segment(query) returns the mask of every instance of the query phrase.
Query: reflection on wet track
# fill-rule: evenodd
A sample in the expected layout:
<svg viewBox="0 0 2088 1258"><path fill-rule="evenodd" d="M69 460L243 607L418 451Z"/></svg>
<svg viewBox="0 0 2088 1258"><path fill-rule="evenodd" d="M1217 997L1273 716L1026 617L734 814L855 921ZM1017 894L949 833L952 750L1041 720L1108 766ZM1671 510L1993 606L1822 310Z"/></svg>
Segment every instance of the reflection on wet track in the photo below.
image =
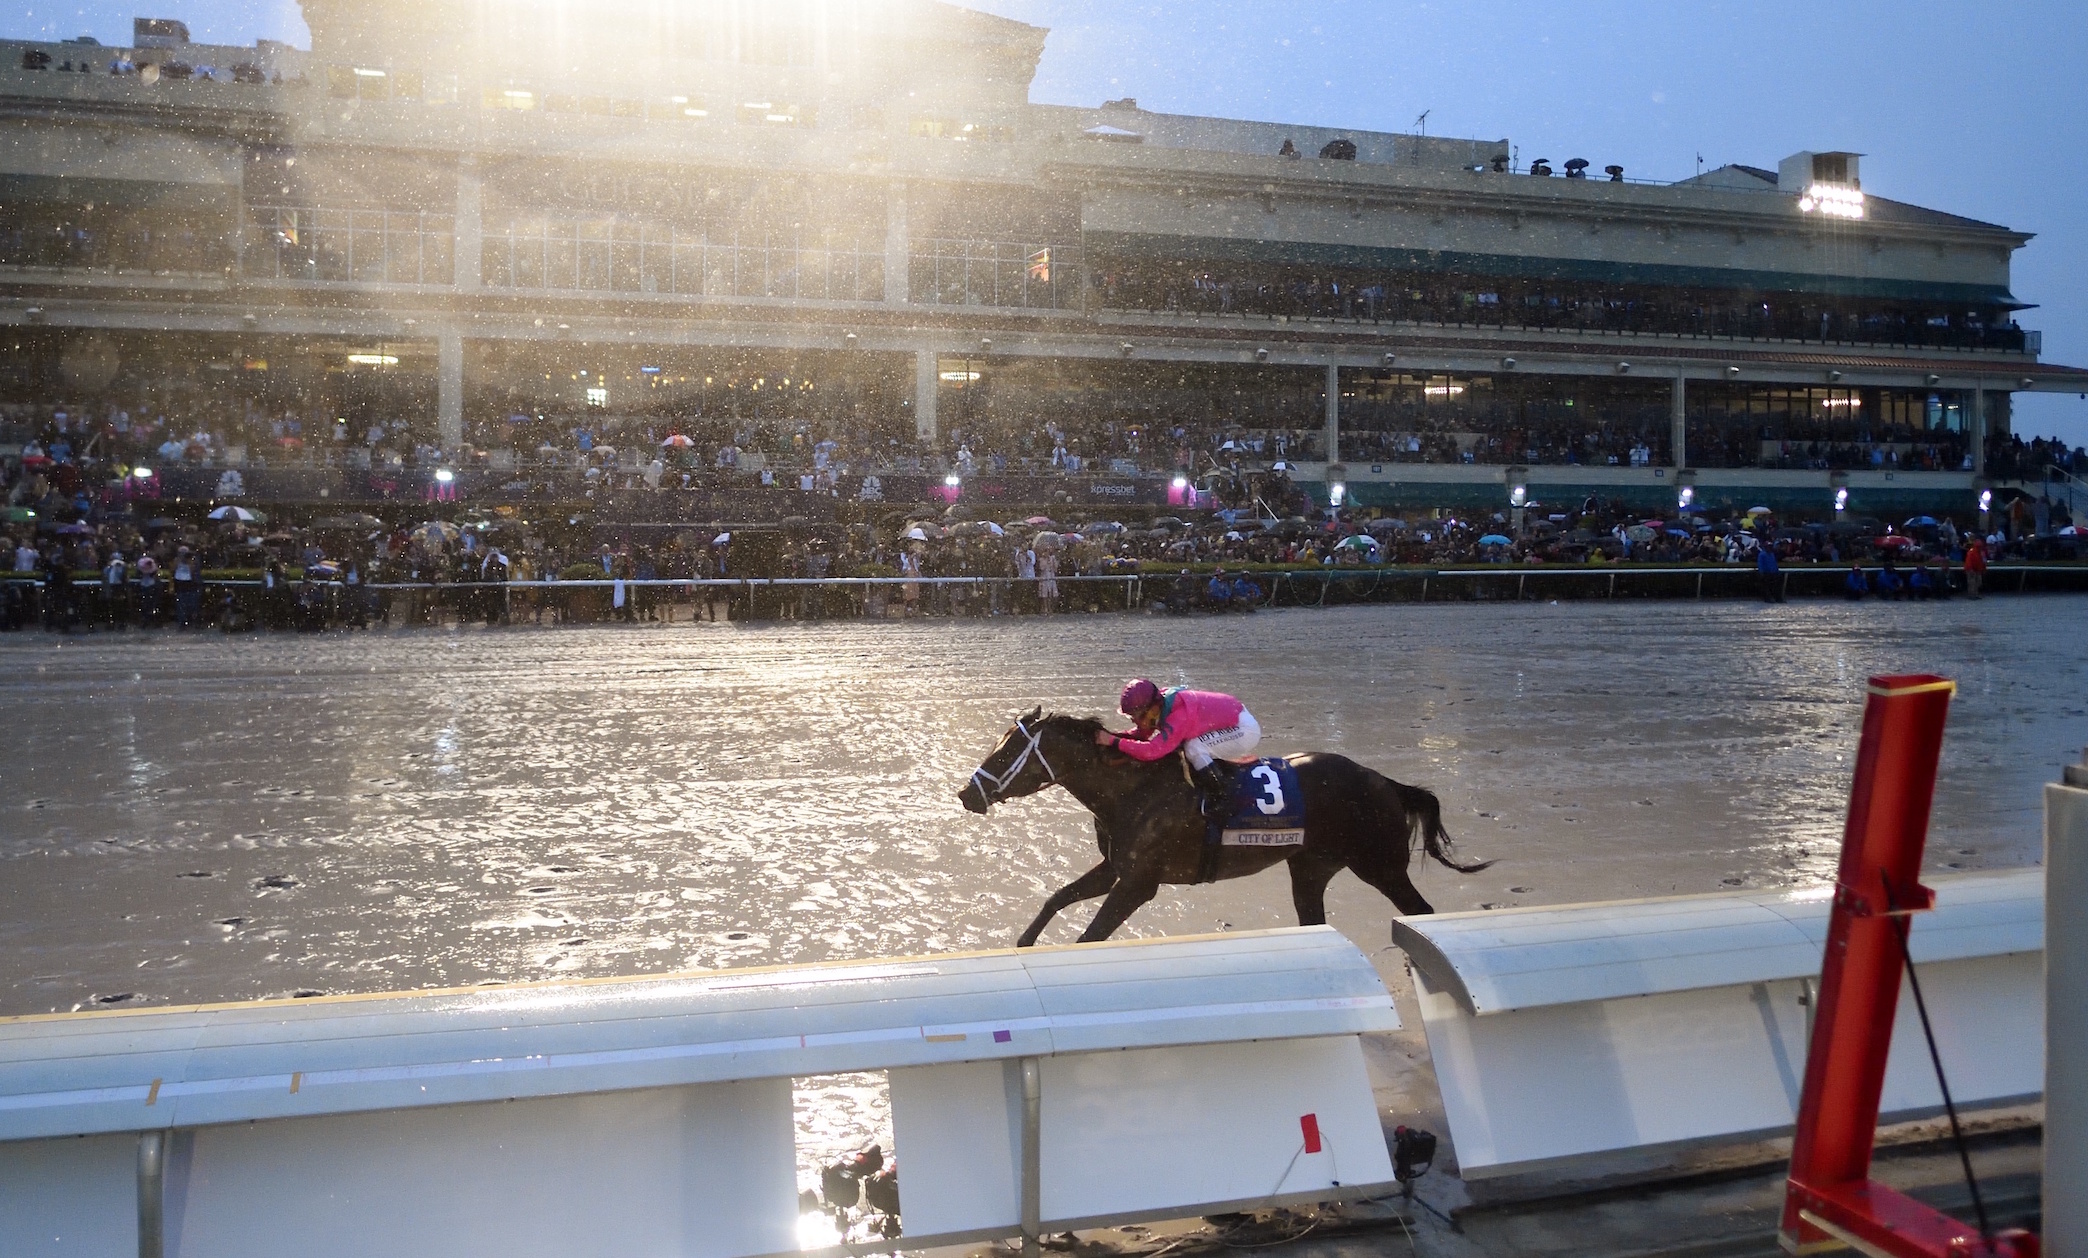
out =
<svg viewBox="0 0 2088 1258"><path fill-rule="evenodd" d="M1360 608L1215 620L1098 617L867 625L408 632L316 637L15 637L0 643L8 703L0 829L0 1013L617 974L1007 945L1047 893L1094 859L1084 814L1057 792L974 818L954 794L1015 713L1032 705L1100 712L1131 673L1234 690L1260 715L1268 750L1332 748L1438 793L1463 852L1501 862L1470 878L1431 865L1416 882L1440 910L1769 886L1822 877L1831 867L1866 674L1935 670L1959 678L1931 847L1932 863L1981 868L2036 860L2039 786L2088 739L2088 599L2057 597L1924 606L1651 603ZM1282 868L1240 883L1165 890L1126 930L1151 934L1288 924ZM1391 906L1346 875L1329 894L1332 920L1372 952L1384 947ZM1070 940L1092 909L1079 906L1045 937Z"/></svg>

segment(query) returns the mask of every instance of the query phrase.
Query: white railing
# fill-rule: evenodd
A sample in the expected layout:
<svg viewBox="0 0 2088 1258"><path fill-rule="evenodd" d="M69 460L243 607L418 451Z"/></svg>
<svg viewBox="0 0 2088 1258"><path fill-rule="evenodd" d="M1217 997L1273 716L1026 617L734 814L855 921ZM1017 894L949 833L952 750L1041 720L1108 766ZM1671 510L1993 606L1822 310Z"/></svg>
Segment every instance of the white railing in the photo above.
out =
<svg viewBox="0 0 2088 1258"><path fill-rule="evenodd" d="M2043 1187L2043 1251L2058 1258L2088 1254L2088 756L2080 764L2067 767L2062 782L2045 786L2045 866L2051 907L2046 918L2045 998L2047 1044Z"/></svg>
<svg viewBox="0 0 2088 1258"><path fill-rule="evenodd" d="M1827 885L1795 891L1701 896L1396 919L1393 935L1412 961L1421 1011L1462 1177L1471 1180L1535 1170L1587 1155L1765 1138L1790 1132L1796 1121L1832 889ZM1910 939L1954 1095L1960 1105L1999 1105L2035 1098L2042 1089L2043 872L2027 870L1933 877L1937 908L1916 918ZM1904 1016L1897 1021L1881 1107L1887 1117L1921 1117L1943 1108L1917 1021Z"/></svg>
<svg viewBox="0 0 2088 1258"><path fill-rule="evenodd" d="M907 1248L1271 1205L1380 1195L1396 1188L1357 1036L1398 1027L1391 999L1368 960L1336 932L1319 928L789 968L0 1020L0 1254L362 1258L378 1253L585 1258L654 1254L731 1258L800 1252L792 1078L887 1071ZM829 1247L831 1254L892 1249L888 1241Z"/></svg>

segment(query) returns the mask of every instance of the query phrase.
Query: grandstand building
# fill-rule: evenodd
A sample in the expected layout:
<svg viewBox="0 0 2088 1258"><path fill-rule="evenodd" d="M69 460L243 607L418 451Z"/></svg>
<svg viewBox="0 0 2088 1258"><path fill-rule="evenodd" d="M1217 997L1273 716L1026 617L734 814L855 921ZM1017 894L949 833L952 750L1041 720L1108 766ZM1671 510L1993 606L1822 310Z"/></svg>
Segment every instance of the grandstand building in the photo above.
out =
<svg viewBox="0 0 2088 1258"><path fill-rule="evenodd" d="M1031 104L1027 95L1047 31L928 0L786 0L741 4L302 0L313 48L196 46L176 21L139 21L135 48L13 41L0 71L0 320L13 347L0 381L8 401L157 387L195 402L301 411L308 443L343 470L298 482L356 498L368 425L406 425L494 492L573 416L672 423L747 418L865 437L859 447L933 485L962 440L1049 462L1034 433L1096 433L1082 493L1141 497L1187 468L1284 460L1320 499L1408 509L1604 496L1660 507L1687 490L1708 504L1757 500L1818 513L1840 488L1865 511L1970 510L2018 390L2082 390L2088 372L2041 363L2037 333L2017 326L2009 266L2028 234L1868 194L1857 154L1823 150L1658 184L1568 152L1537 160L1509 143L1159 114L1126 99L1087 109ZM425 476L432 460L399 452L399 476Z"/></svg>

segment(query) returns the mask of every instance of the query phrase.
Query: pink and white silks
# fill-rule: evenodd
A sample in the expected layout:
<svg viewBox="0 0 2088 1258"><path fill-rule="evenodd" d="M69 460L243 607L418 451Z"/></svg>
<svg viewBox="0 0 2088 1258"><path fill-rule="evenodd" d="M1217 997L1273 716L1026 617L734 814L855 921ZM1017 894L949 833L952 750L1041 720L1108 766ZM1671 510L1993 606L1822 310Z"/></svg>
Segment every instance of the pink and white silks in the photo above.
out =
<svg viewBox="0 0 2088 1258"><path fill-rule="evenodd" d="M1239 699L1222 693L1178 689L1162 692L1162 718L1150 736L1134 732L1121 736L1116 746L1125 754L1141 761L1156 761L1180 748L1193 769L1202 769L1215 759L1242 760L1251 758L1260 738L1259 724Z"/></svg>

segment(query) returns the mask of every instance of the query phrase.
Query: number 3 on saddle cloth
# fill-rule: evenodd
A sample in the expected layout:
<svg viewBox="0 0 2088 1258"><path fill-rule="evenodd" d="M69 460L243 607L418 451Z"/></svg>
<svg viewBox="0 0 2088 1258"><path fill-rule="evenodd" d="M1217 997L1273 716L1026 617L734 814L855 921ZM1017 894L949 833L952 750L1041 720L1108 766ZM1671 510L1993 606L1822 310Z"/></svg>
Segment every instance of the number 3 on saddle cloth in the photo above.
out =
<svg viewBox="0 0 2088 1258"><path fill-rule="evenodd" d="M1288 848L1303 846L1305 838L1302 792L1296 770L1286 758L1262 758L1251 762L1228 762L1233 784L1230 809L1222 816L1209 817L1198 882L1215 881L1222 850L1227 847Z"/></svg>

